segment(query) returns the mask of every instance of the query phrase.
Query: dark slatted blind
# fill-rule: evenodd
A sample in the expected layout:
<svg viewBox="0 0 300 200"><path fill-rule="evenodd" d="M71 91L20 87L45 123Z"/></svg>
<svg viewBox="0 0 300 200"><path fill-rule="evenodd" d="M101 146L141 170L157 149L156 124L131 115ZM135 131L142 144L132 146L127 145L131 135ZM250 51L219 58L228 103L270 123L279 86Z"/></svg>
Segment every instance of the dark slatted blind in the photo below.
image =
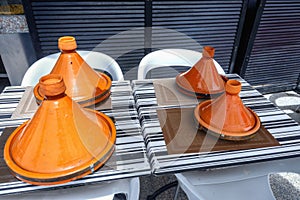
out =
<svg viewBox="0 0 300 200"><path fill-rule="evenodd" d="M209 45L216 48L215 58L227 73L235 60L236 50L238 46L247 4L248 0L221 0L211 1L207 0L201 1L155 1L141 0L129 1L113 0L115 1L95 0L66 0L62 1L56 0L23 0L26 15L30 30L38 57L42 57L58 51L57 44L57 39L62 36L67 35L75 36L78 44L78 50L91 50L103 52L115 58L120 65L127 79L136 79L136 70L131 70L137 67L139 62L145 54L145 48L154 50L165 48L180 48L191 49L201 51L203 46Z"/></svg>
<svg viewBox="0 0 300 200"><path fill-rule="evenodd" d="M258 19L261 15L260 21L257 20L258 26L257 31L253 33L255 35L252 49L249 51L248 60L246 71L244 78L251 84L257 87L262 92L272 92L288 90L295 88L300 71L300 1L294 0L266 0L262 11L258 13Z"/></svg>
<svg viewBox="0 0 300 200"><path fill-rule="evenodd" d="M242 0L227 0L211 1L207 0L205 1L153 1L152 22L154 28L152 34L152 48L162 49L165 48L183 48L202 51L202 47L207 45L215 47L215 58L227 73L231 62L235 46L239 37L239 24L243 18L244 14L244 4Z"/></svg>
<svg viewBox="0 0 300 200"><path fill-rule="evenodd" d="M58 52L57 43L57 39L62 36L68 35L75 36L78 44L78 50L89 50L100 51L109 55L116 59L122 68L124 74L133 67L137 66L140 60L144 55L144 32L135 29L144 26L144 1L99 1L69 0L65 1L45 0L23 0L27 18L30 30L34 39L35 47L40 57L53 53Z"/></svg>

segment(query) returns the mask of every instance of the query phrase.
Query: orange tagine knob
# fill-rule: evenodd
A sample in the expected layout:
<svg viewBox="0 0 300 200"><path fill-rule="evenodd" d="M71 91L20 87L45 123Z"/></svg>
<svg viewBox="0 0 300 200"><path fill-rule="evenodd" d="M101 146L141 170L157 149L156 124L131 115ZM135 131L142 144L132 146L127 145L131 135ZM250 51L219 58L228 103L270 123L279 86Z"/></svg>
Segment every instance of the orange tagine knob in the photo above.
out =
<svg viewBox="0 0 300 200"><path fill-rule="evenodd" d="M177 85L180 91L188 95L195 96L195 95L200 98L202 97L209 96L219 95L224 92L224 82L223 78L219 75L214 63L213 59L215 48L208 46L203 47L202 58L190 69L186 72L177 75L176 80Z"/></svg>
<svg viewBox="0 0 300 200"><path fill-rule="evenodd" d="M77 48L77 44L75 38L71 36L63 36L65 37L60 37L58 40L58 48L63 51L67 51L70 50L68 51L75 50Z"/></svg>
<svg viewBox="0 0 300 200"><path fill-rule="evenodd" d="M14 175L19 179L32 184L41 185L46 185L59 184L74 180L94 172L106 162L112 154L114 150L114 145L116 138L116 130L114 124L110 118L102 113L88 109L83 108L64 93L65 86L61 75L51 74L40 78L40 90L44 92L45 98L32 118L17 128L10 136L5 144L4 153L4 158L6 163Z"/></svg>
<svg viewBox="0 0 300 200"><path fill-rule="evenodd" d="M220 136L221 138L231 140L242 140L250 138L259 130L260 126L260 121L257 115L250 109L244 106L242 101L239 96L239 92L241 91L241 83L236 80L229 80L226 84L226 93L214 100L208 100L201 103L197 106L194 113L197 120L204 129L207 129Z"/></svg>
<svg viewBox="0 0 300 200"><path fill-rule="evenodd" d="M40 90L45 96L47 98L54 96L60 95L65 93L66 88L64 83L63 80L62 76L54 74L50 74L50 75L42 77L39 82L40 86Z"/></svg>
<svg viewBox="0 0 300 200"><path fill-rule="evenodd" d="M104 100L109 97L110 93L111 84L112 84L111 80L108 76L103 73L99 73L93 70L83 59L76 51L77 46L75 38L70 36L65 36L58 39L58 46L61 51L61 53L55 65L50 74L59 74L63 76L64 82L66 86L66 94L71 97L75 101L83 106L89 106L100 102ZM34 94L36 98L39 104L44 98L45 94L40 90L40 86L41 85L37 84L34 89Z"/></svg>

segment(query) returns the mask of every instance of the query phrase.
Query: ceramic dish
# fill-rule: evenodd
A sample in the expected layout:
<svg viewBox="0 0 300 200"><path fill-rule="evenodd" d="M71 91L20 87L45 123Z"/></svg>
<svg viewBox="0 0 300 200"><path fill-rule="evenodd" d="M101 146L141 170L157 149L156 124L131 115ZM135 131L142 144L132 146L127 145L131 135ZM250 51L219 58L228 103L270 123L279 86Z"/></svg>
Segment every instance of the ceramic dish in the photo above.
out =
<svg viewBox="0 0 300 200"><path fill-rule="evenodd" d="M213 58L215 50L213 47L208 46L204 46L202 52L202 56L199 61L194 64L194 66L185 72L181 73L176 76L176 83L180 91L187 95L191 96L195 96L195 94L197 98L205 98L213 96L218 96L224 92L224 86L226 81L224 81L223 77L219 74ZM221 65L217 67L221 70Z"/></svg>
<svg viewBox="0 0 300 200"><path fill-rule="evenodd" d="M221 130L218 128L212 126L205 122L201 117L201 110L212 102L212 100L208 100L201 103L195 108L194 112L194 116L197 121L200 125L200 129L201 128L208 130L207 133L212 134L222 139L236 141L247 140L255 136L255 135L259 129L261 124L260 123L259 117L251 109L247 108L255 119L255 123L251 130L245 131L246 132L225 131Z"/></svg>
<svg viewBox="0 0 300 200"><path fill-rule="evenodd" d="M99 89L100 85L97 86L95 90L96 91L93 97L77 97L76 99L72 99L74 100L78 103L84 107L85 107L99 103L107 99L110 95L110 90L112 83L112 82L109 76L101 72L98 72L99 75L104 78L105 82L104 90ZM39 89L39 84L38 84L33 88L34 95L38 104L39 104L43 101L44 97L44 95L40 94Z"/></svg>
<svg viewBox="0 0 300 200"><path fill-rule="evenodd" d="M28 123L28 121L24 123L14 131L8 139L5 146L4 151L4 159L14 175L19 179L23 181L27 182L31 184L42 185L48 185L59 184L71 181L92 173L103 165L109 159L112 154L114 150L116 137L116 130L114 124L110 118L102 113L90 109L86 109L88 113L94 114L101 123L108 127L110 131L108 133L104 133L107 138L106 144L101 148L103 148L99 154L93 155L89 161L74 167L73 165L67 168L55 169L50 173L46 173L41 171L34 171L30 169L25 169L24 167L20 166L21 164L14 160L14 158L12 155L12 146L21 136L22 138L23 131Z"/></svg>
<svg viewBox="0 0 300 200"><path fill-rule="evenodd" d="M215 98L224 93L224 90L220 90L211 92L204 91L196 92L192 90L191 89L186 87L182 84L181 84L180 80L176 77L176 84L179 91L188 96L195 97L199 98L197 99L204 98ZM228 79L228 78L222 75L220 75L225 84Z"/></svg>
<svg viewBox="0 0 300 200"><path fill-rule="evenodd" d="M107 98L110 94L110 90L112 83L111 78L103 73L97 73L80 55L76 50L77 46L76 39L70 36L66 36L58 38L58 47L61 51L61 52L55 64L50 73L51 74L58 74L62 76L66 89L65 93L75 101L83 106L90 106L94 104L98 103ZM34 94L36 98L38 103L39 103L43 100L45 95L40 91L39 82L34 89Z"/></svg>
<svg viewBox="0 0 300 200"><path fill-rule="evenodd" d="M65 93L66 89L62 76L58 74L51 74L41 77L39 81L40 90L46 96L30 120L18 127L10 136L6 142L4 149L4 158L8 166L12 172L17 178L29 183L39 185L47 185L64 183L73 180L77 179L93 172L103 165L110 156L114 150L114 145L116 138L116 129L114 123L109 117L102 113L91 109L85 109L73 100Z"/></svg>

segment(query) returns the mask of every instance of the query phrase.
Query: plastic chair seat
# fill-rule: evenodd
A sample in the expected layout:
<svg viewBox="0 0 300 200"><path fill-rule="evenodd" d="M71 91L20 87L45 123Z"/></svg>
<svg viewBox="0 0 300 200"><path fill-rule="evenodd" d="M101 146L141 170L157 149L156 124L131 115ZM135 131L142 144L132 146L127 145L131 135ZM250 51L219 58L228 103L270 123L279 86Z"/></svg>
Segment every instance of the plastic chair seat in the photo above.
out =
<svg viewBox="0 0 300 200"><path fill-rule="evenodd" d="M190 200L203 199L211 200L218 199L226 199L263 200L274 200L275 198L269 183L269 174L274 173L283 172L287 171L292 172L299 172L300 170L299 166L300 158L291 158L289 159L279 160L266 162L249 164L245 165L220 169L216 169L205 171L197 171L185 172L176 174L177 179L179 184L177 189L182 188Z"/></svg>
<svg viewBox="0 0 300 200"><path fill-rule="evenodd" d="M123 179L112 181L108 181L99 183L76 187L59 189L53 190L42 191L23 193L24 194L9 195L5 196L9 199L14 199L18 200L27 199L73 199L75 200L77 199L104 200L113 200L114 194L125 193L126 199L131 200L139 200L139 189L140 185L139 178L132 178L130 179Z"/></svg>

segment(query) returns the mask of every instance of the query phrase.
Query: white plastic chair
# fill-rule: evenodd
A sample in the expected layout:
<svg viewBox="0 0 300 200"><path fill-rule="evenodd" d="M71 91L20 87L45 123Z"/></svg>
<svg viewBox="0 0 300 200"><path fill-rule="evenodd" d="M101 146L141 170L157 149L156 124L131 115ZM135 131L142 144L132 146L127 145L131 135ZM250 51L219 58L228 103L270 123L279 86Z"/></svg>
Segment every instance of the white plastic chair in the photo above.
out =
<svg viewBox="0 0 300 200"><path fill-rule="evenodd" d="M101 70L106 71L111 75L113 80L115 81L124 80L123 74L121 69L117 62L114 59L107 55L99 52L87 51L77 51L79 54L92 68ZM52 54L42 58L38 60L30 66L24 75L21 85L24 86L35 86L38 82L40 77L44 75L49 74L54 66L61 52L57 52L59 53Z"/></svg>
<svg viewBox="0 0 300 200"><path fill-rule="evenodd" d="M206 200L213 200L217 199L228 200L237 200L241 199L246 200L275 200L273 192L270 186L270 182L269 175L273 173L286 172L286 171L299 173L300 169L299 167L300 157L294 158L250 164L240 166L221 169L217 169L208 171L194 171L175 174L179 184L176 192L175 199L177 198L178 190L181 187L190 200L197 200L201 199Z"/></svg>
<svg viewBox="0 0 300 200"><path fill-rule="evenodd" d="M139 200L139 191L140 185L139 178L133 178L129 179L124 179L113 181L109 181L101 183L87 185L83 186L67 188L53 190L41 191L30 192L21 194L8 195L3 198L20 200L42 199L48 200L58 199L62 199L83 200L81 199L90 200L112 200L115 194L119 193L123 193L126 195L126 199L131 200Z"/></svg>
<svg viewBox="0 0 300 200"><path fill-rule="evenodd" d="M196 51L184 49L162 49L150 53L148 54L140 61L138 69L138 80L141 80L146 78L147 73L151 70L156 69L154 68L173 66L188 66L192 67L202 56L202 53ZM224 75L225 73L222 67L214 60L215 65L217 69L218 73ZM169 68L170 71L173 68Z"/></svg>
<svg viewBox="0 0 300 200"><path fill-rule="evenodd" d="M299 164L300 158L296 158L294 159L290 159L261 163L232 167L221 169L217 169L206 171L192 171L174 174L178 181L178 185L174 199L177 199L177 195L180 188L184 191L190 200L197 200L201 199L206 200L214 200L218 199L227 200L237 200L241 199L246 200L254 200L264 199L262 200L275 199L270 186L268 177L270 173L287 171L294 172L300 171ZM141 60L138 70L138 80L145 79L148 72L153 69L160 67L171 66L193 66L202 56L202 53L183 49L164 49L162 50L158 50L148 54ZM219 74L225 74L224 71L218 63L214 61Z"/></svg>

